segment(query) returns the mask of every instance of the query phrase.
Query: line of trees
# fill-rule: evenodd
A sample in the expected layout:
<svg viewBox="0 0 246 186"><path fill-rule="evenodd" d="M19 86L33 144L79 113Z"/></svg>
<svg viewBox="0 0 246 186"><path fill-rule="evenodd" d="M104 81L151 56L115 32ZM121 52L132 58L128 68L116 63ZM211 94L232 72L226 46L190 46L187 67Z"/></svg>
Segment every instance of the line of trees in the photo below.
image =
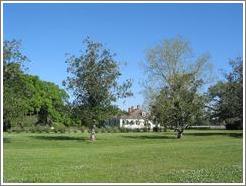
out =
<svg viewBox="0 0 246 186"><path fill-rule="evenodd" d="M67 90L73 98L73 102L69 102L69 96L67 92L53 83L41 80L36 76L30 75L26 73L25 65L29 60L21 51L21 43L15 40L9 41L4 41L3 52L3 104L4 108L3 119L3 126L5 131L15 126L23 127L26 116L36 116L37 120L36 125L47 125L52 126L54 122L62 123L67 126L76 125L85 125L90 128L91 134L91 140L95 140L95 125L100 126L102 122L116 115L123 112L114 105L117 99L126 98L132 95L131 89L132 81L129 79L119 85L119 78L121 74L119 67L119 63L115 58L115 54L101 44L86 38L83 43L84 48L81 52L79 56L69 56L66 61L68 74L63 83ZM146 79L145 87L146 97L151 115L150 119L166 128L173 128L177 133L177 138L181 138L182 134L186 128L192 125L200 125L207 122L215 124L223 124L229 129L243 129L243 62L241 57L230 61L232 71L225 75L225 81L219 81L214 85L209 87L207 92L202 91L205 85L211 81L212 73L208 54L204 54L194 59L189 42L180 37L172 39L165 40L149 50L146 55L145 69Z"/></svg>

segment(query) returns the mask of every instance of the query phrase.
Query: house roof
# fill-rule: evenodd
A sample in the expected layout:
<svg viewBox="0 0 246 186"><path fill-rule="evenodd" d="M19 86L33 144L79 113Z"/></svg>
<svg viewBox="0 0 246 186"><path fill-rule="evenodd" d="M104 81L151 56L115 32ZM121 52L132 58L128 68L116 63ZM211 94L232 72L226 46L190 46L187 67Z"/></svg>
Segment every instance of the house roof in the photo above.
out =
<svg viewBox="0 0 246 186"><path fill-rule="evenodd" d="M143 111L140 109L135 109L131 110L131 112L129 112L126 114L119 116L120 119L145 119L145 117L143 115Z"/></svg>

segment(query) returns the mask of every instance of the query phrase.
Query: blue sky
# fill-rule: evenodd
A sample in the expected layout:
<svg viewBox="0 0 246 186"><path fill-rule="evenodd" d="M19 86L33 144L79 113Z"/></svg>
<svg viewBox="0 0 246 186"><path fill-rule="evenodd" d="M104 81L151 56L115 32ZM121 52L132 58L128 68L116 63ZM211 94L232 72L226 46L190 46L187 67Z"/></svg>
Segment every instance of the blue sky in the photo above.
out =
<svg viewBox="0 0 246 186"><path fill-rule="evenodd" d="M125 104L121 101L118 102L119 106L124 109L132 105L143 104L142 87L140 83L144 76L143 69L141 65L145 58L145 53L147 49L153 47L161 40L181 36L190 41L195 56L208 52L212 57L210 62L213 64L215 73L221 78L220 68L229 71L228 60L243 55L243 8L242 4L135 4L36 4L27 3L29 4L4 4L3 20L4 38L8 40L15 39L22 40L23 53L27 55L31 61L28 65L30 74L38 75L41 79L54 82L62 87L62 82L67 76L66 70L65 57L66 53L74 54L78 55L82 45L82 41L87 35L93 39L101 42L108 48L117 53L117 60L127 62L127 66L121 65L122 75L121 80L131 78L134 82L132 87L134 96L125 100Z"/></svg>

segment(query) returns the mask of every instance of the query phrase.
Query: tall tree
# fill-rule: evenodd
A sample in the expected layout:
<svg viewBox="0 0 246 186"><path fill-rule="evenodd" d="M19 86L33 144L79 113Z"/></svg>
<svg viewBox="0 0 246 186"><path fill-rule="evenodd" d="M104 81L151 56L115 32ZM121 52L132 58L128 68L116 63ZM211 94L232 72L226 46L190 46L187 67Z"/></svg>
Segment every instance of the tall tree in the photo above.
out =
<svg viewBox="0 0 246 186"><path fill-rule="evenodd" d="M27 100L28 99L23 76L24 68L24 64L29 60L26 56L22 54L21 49L21 42L16 40L10 41L4 41L3 46L3 125L4 131L11 127L12 124L20 124L22 120L24 115L28 111Z"/></svg>
<svg viewBox="0 0 246 186"><path fill-rule="evenodd" d="M72 91L74 98L74 106L77 108L76 113L80 116L81 122L91 127L91 140L94 140L95 136L94 131L95 125L100 123L100 121L110 118L112 113L111 114L112 103L116 101L119 98L125 98L132 95L132 94L129 90L131 86L131 81L127 80L123 84L119 85L118 80L121 75L119 68L119 63L114 59L115 55L110 52L112 51L105 49L101 43L95 42L88 38L83 41L84 46L85 44L85 49L79 57L73 56L67 59L68 66L67 70L69 74L64 84L68 89Z"/></svg>
<svg viewBox="0 0 246 186"><path fill-rule="evenodd" d="M187 41L179 37L169 40L165 40L147 52L145 67L147 76L146 90L148 94L149 102L152 114L159 123L165 126L169 126L173 128L177 131L177 138L180 138L185 128L194 123L194 121L198 116L202 116L202 110L203 98L199 93L199 89L209 78L208 74L209 64L208 65L209 55L203 55L194 60L192 57L192 51Z"/></svg>
<svg viewBox="0 0 246 186"><path fill-rule="evenodd" d="M231 65L232 71L225 75L226 81L220 81L215 84L209 88L209 96L210 100L208 108L209 108L211 119L216 122L220 123L225 124L228 129L243 129L243 63L242 58L239 57L233 60L230 60L229 64Z"/></svg>

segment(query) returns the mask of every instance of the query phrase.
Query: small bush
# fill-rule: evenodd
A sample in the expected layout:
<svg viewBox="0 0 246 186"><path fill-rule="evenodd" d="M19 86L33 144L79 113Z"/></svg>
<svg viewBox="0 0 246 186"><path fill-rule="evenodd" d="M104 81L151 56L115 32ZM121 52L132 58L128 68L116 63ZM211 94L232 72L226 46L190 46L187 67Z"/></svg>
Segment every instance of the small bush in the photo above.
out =
<svg viewBox="0 0 246 186"><path fill-rule="evenodd" d="M120 132L125 133L129 131L128 128L120 128L120 130L119 128Z"/></svg>
<svg viewBox="0 0 246 186"><path fill-rule="evenodd" d="M65 127L60 127L56 129L58 130L57 131L60 133L65 133L66 131Z"/></svg>
<svg viewBox="0 0 246 186"><path fill-rule="evenodd" d="M95 133L100 133L101 131L101 129L99 128L95 128Z"/></svg>
<svg viewBox="0 0 246 186"><path fill-rule="evenodd" d="M158 127L153 127L153 132L160 132L162 130Z"/></svg>
<svg viewBox="0 0 246 186"><path fill-rule="evenodd" d="M106 131L108 133L112 133L112 128L107 128Z"/></svg>
<svg viewBox="0 0 246 186"><path fill-rule="evenodd" d="M147 128L143 128L143 132L149 132L151 130Z"/></svg>
<svg viewBox="0 0 246 186"><path fill-rule="evenodd" d="M35 129L36 128L32 127L28 130L32 133L35 133Z"/></svg>
<svg viewBox="0 0 246 186"><path fill-rule="evenodd" d="M24 132L24 129L22 128L17 127L15 128L14 128L10 131L17 133Z"/></svg>
<svg viewBox="0 0 246 186"><path fill-rule="evenodd" d="M48 133L52 132L51 131L51 129L47 127L45 127L43 131L43 132Z"/></svg>
<svg viewBox="0 0 246 186"><path fill-rule="evenodd" d="M112 133L117 133L118 131L118 129L114 127L112 129Z"/></svg>
<svg viewBox="0 0 246 186"><path fill-rule="evenodd" d="M36 132L41 133L42 133L43 129L41 127L37 127Z"/></svg>
<svg viewBox="0 0 246 186"><path fill-rule="evenodd" d="M240 121L241 120L237 119L239 120L231 119L226 122L227 124L225 126L227 131L228 130L242 130L243 129L242 126L243 126Z"/></svg>
<svg viewBox="0 0 246 186"><path fill-rule="evenodd" d="M30 128L28 128L27 127L26 132L37 133L50 133L52 131L50 127L48 126L41 126L37 125L39 126L34 126Z"/></svg>
<svg viewBox="0 0 246 186"><path fill-rule="evenodd" d="M86 131L86 127L83 126L79 128L79 130L82 134L83 133Z"/></svg>
<svg viewBox="0 0 246 186"><path fill-rule="evenodd" d="M8 129L7 132L10 133L13 131L10 129Z"/></svg>
<svg viewBox="0 0 246 186"><path fill-rule="evenodd" d="M52 127L53 128L49 130L52 131L55 133L65 133L67 128L66 129L65 125L61 124L63 123L53 122Z"/></svg>

